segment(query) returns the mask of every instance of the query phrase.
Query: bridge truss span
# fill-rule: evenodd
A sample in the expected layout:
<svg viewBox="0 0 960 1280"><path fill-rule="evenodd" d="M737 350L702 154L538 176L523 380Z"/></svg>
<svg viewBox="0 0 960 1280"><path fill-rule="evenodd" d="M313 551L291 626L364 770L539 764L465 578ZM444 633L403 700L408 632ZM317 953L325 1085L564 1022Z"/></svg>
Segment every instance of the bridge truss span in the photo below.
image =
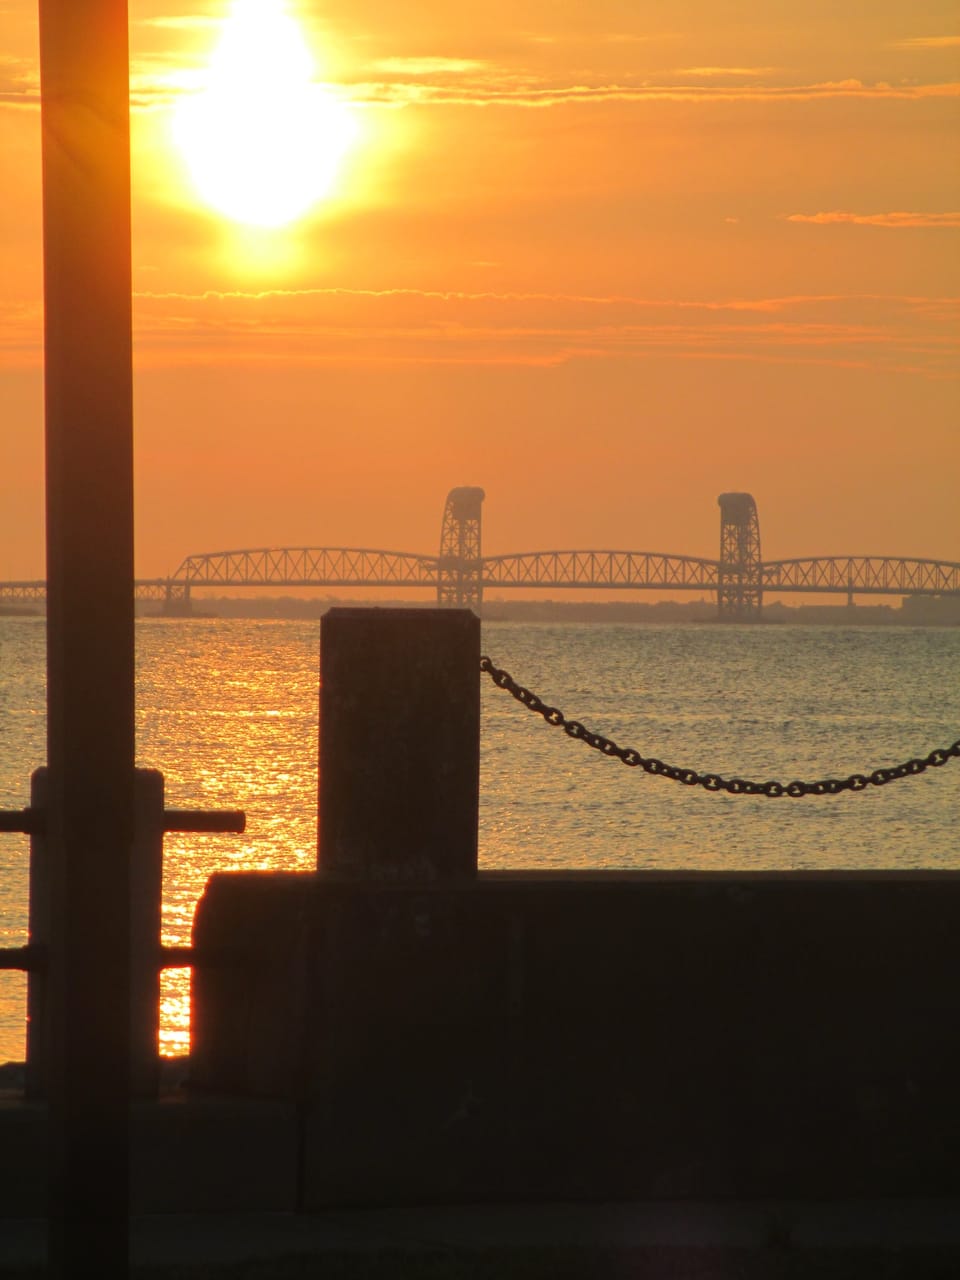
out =
<svg viewBox="0 0 960 1280"><path fill-rule="evenodd" d="M653 589L660 588L717 590L719 561L695 557L638 551L600 550L596 551L560 550L521 553L483 558L483 588L560 587L623 589Z"/></svg>
<svg viewBox="0 0 960 1280"><path fill-rule="evenodd" d="M13 581L0 583L0 604L24 604L46 602L46 581L42 579L27 581Z"/></svg>
<svg viewBox="0 0 960 1280"><path fill-rule="evenodd" d="M850 605L856 596L960 596L960 562L935 559L869 556L824 556L763 561L756 501L748 492L721 493L720 559L631 550L551 550L483 556L481 546L481 519L484 490L471 485L450 490L443 513L439 555L350 547L263 547L189 555L168 578L139 579L135 584L136 600L160 602L168 614L190 614L192 590L203 588L424 588L434 591L438 605L480 609L485 589L525 589L675 590L716 593L719 617L748 622L760 619L764 593L846 594ZM44 581L0 582L0 605L23 605L46 600Z"/></svg>
<svg viewBox="0 0 960 1280"><path fill-rule="evenodd" d="M939 560L862 556L846 557L815 557L762 562L763 589L819 593L834 593L890 595L921 595L960 594L960 563Z"/></svg>
<svg viewBox="0 0 960 1280"><path fill-rule="evenodd" d="M331 547L294 547L290 548L262 548L218 552L186 557L172 577L188 587L243 586L317 587L322 586L435 586L438 578L438 557L411 553L361 548Z"/></svg>

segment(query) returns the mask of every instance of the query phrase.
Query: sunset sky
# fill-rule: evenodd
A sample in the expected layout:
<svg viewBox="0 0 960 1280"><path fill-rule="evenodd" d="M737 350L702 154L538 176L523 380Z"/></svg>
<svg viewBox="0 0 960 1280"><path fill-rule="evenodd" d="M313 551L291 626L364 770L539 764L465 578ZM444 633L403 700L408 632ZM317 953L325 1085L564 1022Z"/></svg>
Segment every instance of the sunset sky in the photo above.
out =
<svg viewBox="0 0 960 1280"><path fill-rule="evenodd" d="M288 0L312 63L271 63L271 40L230 41L239 23L278 17L279 0L131 0L131 45L138 574L166 575L189 553L269 545L339 545L435 552L444 497L453 485L484 486L484 551L614 548L717 556L720 491L749 490L757 498L765 557L860 553L960 559L960 24L955 0L487 0L482 4L414 0ZM0 0L0 580L43 576L39 90L35 0ZM247 226L236 217L281 219L301 191L319 195L303 216L277 226Z"/></svg>

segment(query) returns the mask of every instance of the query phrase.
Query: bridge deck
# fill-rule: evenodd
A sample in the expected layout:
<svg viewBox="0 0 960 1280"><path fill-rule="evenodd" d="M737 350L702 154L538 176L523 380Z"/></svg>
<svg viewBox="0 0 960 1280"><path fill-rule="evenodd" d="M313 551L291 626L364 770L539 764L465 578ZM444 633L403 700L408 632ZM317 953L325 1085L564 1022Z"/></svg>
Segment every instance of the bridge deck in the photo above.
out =
<svg viewBox="0 0 960 1280"><path fill-rule="evenodd" d="M394 551L353 548L274 548L213 553L188 557L169 578L137 579L136 598L142 600L183 600L195 588L293 588L352 587L437 588L454 575L487 589L519 589L698 590L714 592L720 588L721 562L705 558L641 551L603 550L550 550L484 557L471 561ZM764 592L878 595L960 595L960 562L898 557L840 556L760 561L760 580ZM43 602L47 591L44 580L0 582L0 603Z"/></svg>

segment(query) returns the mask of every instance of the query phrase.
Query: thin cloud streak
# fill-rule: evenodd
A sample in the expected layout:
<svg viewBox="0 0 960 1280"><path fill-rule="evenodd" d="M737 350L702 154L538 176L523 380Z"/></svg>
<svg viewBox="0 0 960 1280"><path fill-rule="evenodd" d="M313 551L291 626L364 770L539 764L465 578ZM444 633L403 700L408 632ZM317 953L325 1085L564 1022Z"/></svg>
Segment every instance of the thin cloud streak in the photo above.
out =
<svg viewBox="0 0 960 1280"><path fill-rule="evenodd" d="M836 210L819 212L815 214L791 214L786 216L786 221L800 223L823 225L838 224L882 227L887 228L960 228L960 211L929 213L898 211L863 214L846 211Z"/></svg>
<svg viewBox="0 0 960 1280"><path fill-rule="evenodd" d="M777 73L780 69L772 66L750 67L722 66L703 66L698 67L679 68L673 73L678 76L692 76L706 78L717 78L730 77L734 78L768 76Z"/></svg>
<svg viewBox="0 0 960 1280"><path fill-rule="evenodd" d="M487 64L481 60L436 56L426 57L393 57L380 60L373 64L374 68L389 75L412 76L426 76L446 74L460 75L482 70Z"/></svg>
<svg viewBox="0 0 960 1280"><path fill-rule="evenodd" d="M612 103L639 104L657 102L709 103L718 102L801 102L838 99L862 99L916 101L933 98L960 97L960 82L914 85L868 84L855 79L807 85L752 85L746 86L716 85L650 84L633 86L620 84L506 87L496 85L444 86L422 84L360 83L342 86L355 102L383 106L438 106L544 108L568 105L591 105Z"/></svg>
<svg viewBox="0 0 960 1280"><path fill-rule="evenodd" d="M134 19L136 25L161 29L180 30L205 30L213 28L219 28L223 26L223 18L211 15L195 14L182 14L180 15L161 15Z"/></svg>
<svg viewBox="0 0 960 1280"><path fill-rule="evenodd" d="M135 353L138 367L200 366L229 368L238 362L302 369L314 367L376 368L449 365L553 367L575 361L718 360L800 366L814 364L922 377L927 380L957 379L960 362L960 298L822 296L698 302L540 295L450 294L404 290L375 292L334 290L135 295ZM41 324L37 309L0 309L0 364L10 367L40 364Z"/></svg>
<svg viewBox="0 0 960 1280"><path fill-rule="evenodd" d="M942 36L930 36L914 37L892 42L888 47L900 49L936 49L960 47L960 35L944 35Z"/></svg>
<svg viewBox="0 0 960 1280"><path fill-rule="evenodd" d="M607 83L547 84L493 68L472 78L467 68L486 66L473 60L427 59L432 64L446 64L454 82L446 84L427 79L324 81L322 87L356 106L387 108L426 107L497 107L523 109L617 104L678 103L763 103L841 100L914 101L960 97L960 81L919 84L868 83L855 78L807 84L723 84L708 81L770 72L776 68L692 68L673 74L708 80L704 83L665 82L636 84ZM181 60L156 55L134 61L131 67L131 110L146 112L172 106L185 93L184 80L192 76ZM39 109L39 78L35 66L24 62L13 68L12 59L0 77L0 107ZM420 71L423 76L439 74L438 70Z"/></svg>
<svg viewBox="0 0 960 1280"><path fill-rule="evenodd" d="M840 296L689 301L543 294L444 293L409 290L310 290L249 294L209 293L194 296L137 294L137 340L147 359L198 359L206 349L217 351L216 359L244 359L289 364L474 364L553 365L581 359L724 358L793 364L812 361L913 373L938 379L956 372L960 299Z"/></svg>
<svg viewBox="0 0 960 1280"><path fill-rule="evenodd" d="M39 108L40 96L39 70L35 62L25 59L6 56L0 56L0 108L6 107L16 109L30 108L35 109Z"/></svg>
<svg viewBox="0 0 960 1280"><path fill-rule="evenodd" d="M914 295L866 293L858 294L802 294L771 297L685 300L619 295L576 294L557 292L426 290L405 287L376 290L339 287L311 288L303 289L229 290L206 290L195 292L134 290L135 299L201 301L285 299L292 298L430 299L444 301L487 301L567 303L719 311L773 311L808 305L860 303L884 303L918 309L934 304L960 309L960 297L926 297Z"/></svg>

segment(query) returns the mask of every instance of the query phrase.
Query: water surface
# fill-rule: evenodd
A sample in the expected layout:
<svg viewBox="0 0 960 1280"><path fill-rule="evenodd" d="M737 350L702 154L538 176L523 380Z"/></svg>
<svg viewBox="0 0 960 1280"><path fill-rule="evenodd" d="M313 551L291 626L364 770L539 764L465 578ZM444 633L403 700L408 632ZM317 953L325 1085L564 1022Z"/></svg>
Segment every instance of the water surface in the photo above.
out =
<svg viewBox="0 0 960 1280"><path fill-rule="evenodd" d="M667 763L760 780L841 776L899 762L960 738L960 629L770 626L550 624L485 623L484 651L570 718ZM960 763L862 793L797 800L711 794L627 769L549 726L483 677L480 852L482 867L671 868L960 867L954 825L960 794ZM249 820L244 836L168 836L165 845L163 941L188 943L194 906L209 873L225 869L312 869L316 858L317 697L318 622L142 619L138 623L138 761L164 771L169 806L244 808ZM30 772L44 760L43 620L0 618L0 808L26 804ZM28 841L0 834L0 946L26 941ZM0 972L0 1062L23 1055L24 978ZM161 1047L168 1054L188 1047L187 974L173 970L164 978Z"/></svg>

